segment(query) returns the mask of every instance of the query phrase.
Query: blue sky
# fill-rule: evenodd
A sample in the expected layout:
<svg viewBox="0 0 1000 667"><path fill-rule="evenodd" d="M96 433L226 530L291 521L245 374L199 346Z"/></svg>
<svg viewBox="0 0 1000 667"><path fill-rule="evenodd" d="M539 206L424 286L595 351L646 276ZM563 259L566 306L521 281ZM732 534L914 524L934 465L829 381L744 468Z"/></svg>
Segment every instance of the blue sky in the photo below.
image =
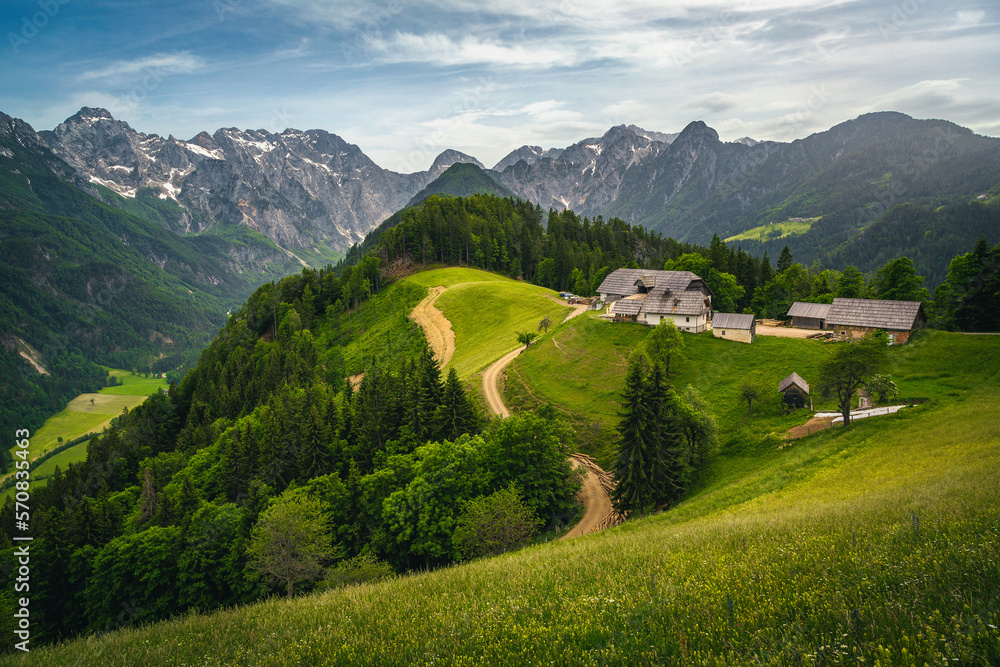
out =
<svg viewBox="0 0 1000 667"><path fill-rule="evenodd" d="M896 110L921 118L945 118L992 136L1000 135L1000 8L996 2L921 0L762 0L750 2L540 0L407 2L403 0L175 0L6 0L0 8L3 38L0 48L0 110L30 122L36 130L50 129L85 105L104 107L139 131L186 138L221 127L326 129L359 146L380 165L398 171L425 169L440 151L451 147L473 155L489 166L520 145L565 146L623 123L665 132L677 132L692 120L704 120L727 141L744 136L780 140L798 139L869 111Z"/></svg>

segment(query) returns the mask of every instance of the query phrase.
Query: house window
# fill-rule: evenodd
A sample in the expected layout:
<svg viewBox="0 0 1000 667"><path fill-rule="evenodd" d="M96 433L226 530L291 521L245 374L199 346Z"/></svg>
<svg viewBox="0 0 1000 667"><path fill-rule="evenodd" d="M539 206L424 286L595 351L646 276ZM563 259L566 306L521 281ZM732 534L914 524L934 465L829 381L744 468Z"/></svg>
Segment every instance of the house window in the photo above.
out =
<svg viewBox="0 0 1000 667"><path fill-rule="evenodd" d="M726 335L726 331L724 329L722 332L723 337L724 336Z"/></svg>
<svg viewBox="0 0 1000 667"><path fill-rule="evenodd" d="M686 322L690 322L690 317L686 317L685 320Z"/></svg>

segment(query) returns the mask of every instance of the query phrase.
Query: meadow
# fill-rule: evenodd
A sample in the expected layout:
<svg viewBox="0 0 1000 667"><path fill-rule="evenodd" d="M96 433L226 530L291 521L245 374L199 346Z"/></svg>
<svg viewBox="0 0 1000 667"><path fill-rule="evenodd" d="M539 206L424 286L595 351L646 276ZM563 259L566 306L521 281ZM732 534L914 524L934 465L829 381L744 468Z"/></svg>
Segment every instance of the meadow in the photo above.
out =
<svg viewBox="0 0 1000 667"><path fill-rule="evenodd" d="M540 321L548 316L555 326L570 312L568 307L552 301L547 296L557 296L555 291L474 269L450 268L420 272L406 280L427 287L441 285L449 287L437 300L436 305L450 322L455 333L456 350L450 364L455 368L461 378L466 378L483 370L494 361L520 346L515 337L518 331L537 332Z"/></svg>
<svg viewBox="0 0 1000 667"><path fill-rule="evenodd" d="M120 369L108 369L108 373L116 378L120 384L103 388L95 393L80 394L71 401L65 409L52 416L30 437L29 460L34 461L69 441L91 433L99 433L126 409L131 409L140 404L153 392L167 387L167 381L161 378L140 376ZM32 467L32 480L34 484L44 485L44 479L53 473L57 464L63 471L70 463L86 459L87 441L83 441L46 459L40 465ZM0 494L0 503L13 494L13 490L9 489Z"/></svg>
<svg viewBox="0 0 1000 667"><path fill-rule="evenodd" d="M863 665L991 665L1000 663L1000 516L995 496L1000 474L1000 418L993 398L1000 386L1000 354L995 339L931 332L913 345L893 350L896 377L905 391L922 391L929 402L897 416L860 421L848 429L830 429L779 448L719 455L687 498L670 510L592 536L540 545L495 558L285 601L275 599L210 615L190 614L149 627L133 627L0 660L1 664L326 665L532 664Z"/></svg>
<svg viewBox="0 0 1000 667"><path fill-rule="evenodd" d="M800 235L806 233L819 218L818 217L799 221L790 220L762 225L745 231L723 240L726 242L745 240L768 240Z"/></svg>

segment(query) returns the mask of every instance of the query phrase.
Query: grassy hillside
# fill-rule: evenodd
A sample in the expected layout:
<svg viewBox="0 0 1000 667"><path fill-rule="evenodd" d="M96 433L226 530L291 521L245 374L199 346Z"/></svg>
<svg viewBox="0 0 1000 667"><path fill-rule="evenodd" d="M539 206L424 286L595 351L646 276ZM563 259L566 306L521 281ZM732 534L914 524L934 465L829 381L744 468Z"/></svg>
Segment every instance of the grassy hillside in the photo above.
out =
<svg viewBox="0 0 1000 667"><path fill-rule="evenodd" d="M737 241L750 239L763 241L778 239L805 234L819 217L805 220L791 220L761 225L724 239L725 242Z"/></svg>
<svg viewBox="0 0 1000 667"><path fill-rule="evenodd" d="M894 375L904 393L919 392L931 400L915 410L813 435L781 450L718 457L695 490L675 509L593 536L543 545L497 558L283 602L275 600L207 616L193 614L151 627L130 628L16 657L16 665L95 663L107 665L154 664L527 664L592 665L605 664L802 665L825 664L911 665L936 664L991 665L1000 662L1000 515L994 495L1000 478L1000 419L993 396L1000 387L1000 351L994 338L933 333L911 345L893 349ZM786 340L776 341L777 351L798 362L799 349ZM739 361L719 365L728 383L738 382ZM754 347L729 343L735 359L753 353Z"/></svg>
<svg viewBox="0 0 1000 667"><path fill-rule="evenodd" d="M512 363L508 370L505 401L520 409L531 409L550 403L573 425L579 437L582 450L595 456L604 464L609 464L628 355L651 332L650 328L642 324L610 323L591 313L570 321L554 333L552 338L532 347ZM781 414L777 394L778 382L795 370L809 382L815 381L819 365L829 351L829 347L816 341L759 337L752 346L718 339L708 333L698 335L683 335L685 346L680 356L672 361L670 382L681 393L690 384L708 401L719 423L724 448L754 448L764 440L774 441L768 434L782 431L807 419L806 412ZM739 398L740 384L748 379L768 391L769 401L749 412ZM824 404L820 396L816 396L816 408Z"/></svg>
<svg viewBox="0 0 1000 667"><path fill-rule="evenodd" d="M434 195L443 195L465 197L477 194L490 194L502 197L514 196L513 192L490 173L471 163L455 163L413 197L407 206L418 205Z"/></svg>
<svg viewBox="0 0 1000 667"><path fill-rule="evenodd" d="M541 320L547 316L556 324L562 320L569 311L568 307L555 303L546 296L556 296L555 291L474 269L450 268L417 273L406 280L425 286L443 285L449 288L437 300L436 305L451 323L455 333L456 351L451 363L463 379L481 371L494 361L519 346L515 335L517 331L536 331Z"/></svg>

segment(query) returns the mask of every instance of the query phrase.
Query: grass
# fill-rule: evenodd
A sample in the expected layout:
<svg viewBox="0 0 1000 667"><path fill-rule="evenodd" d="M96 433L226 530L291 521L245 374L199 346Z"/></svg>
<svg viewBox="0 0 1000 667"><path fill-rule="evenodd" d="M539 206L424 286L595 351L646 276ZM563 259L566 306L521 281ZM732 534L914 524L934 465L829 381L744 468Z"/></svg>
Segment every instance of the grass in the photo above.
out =
<svg viewBox="0 0 1000 667"><path fill-rule="evenodd" d="M1000 663L1000 513L995 498L1000 476L1000 414L995 409L1000 350L991 338L932 333L910 347L893 349L895 376L901 387L926 390L930 403L897 416L859 422L849 429L832 429L753 456L719 456L696 490L674 509L593 536L535 546L496 558L285 601L277 599L209 615L189 614L165 623L119 631L0 659L0 664L378 665L477 664L919 665L928 664L992 665Z"/></svg>
<svg viewBox="0 0 1000 667"><path fill-rule="evenodd" d="M790 220L762 225L729 237L723 240L727 242L745 240L770 240L805 234L819 218L817 217L801 221Z"/></svg>
<svg viewBox="0 0 1000 667"><path fill-rule="evenodd" d="M449 268L417 273L406 280L425 286L445 285L448 289L438 298L436 305L451 323L455 334L456 350L450 365L455 367L460 377L465 378L481 371L506 353L520 346L514 334L518 331L536 331L541 320L547 316L557 325L569 311L567 307L551 301L546 295L556 295L554 291L479 270L456 268Z"/></svg>
<svg viewBox="0 0 1000 667"><path fill-rule="evenodd" d="M611 323L591 314L572 320L555 332L551 339L530 348L509 366L505 398L509 404L520 409L532 409L544 404L552 404L574 427L580 440L580 449L596 457L603 466L609 465L628 357L652 330L643 324ZM779 408L776 389L780 380L795 370L809 382L816 382L819 365L829 352L829 347L816 341L758 336L752 345L722 340L707 333L696 335L683 334L685 346L679 358L672 360L670 383L681 393L689 384L697 389L711 406L723 433L723 445L731 447L755 445L770 432L780 432L809 419L804 410L783 415ZM739 397L739 387L744 379L749 379L771 392L772 400L750 413ZM834 407L816 396L816 407Z"/></svg>
<svg viewBox="0 0 1000 667"><path fill-rule="evenodd" d="M153 392L167 387L167 381L161 378L144 377L122 370L108 368L108 373L118 379L122 384L104 388L95 393L81 394L69 402L66 408L52 416L30 437L29 460L34 460L61 445L60 439L68 441L90 433L98 433L126 408L131 409L140 404ZM54 456L32 471L33 480L43 475L51 474L57 464L64 470L69 463L86 459L86 440ZM0 496L0 505L11 491ZM37 480L37 484L44 484L44 480Z"/></svg>
<svg viewBox="0 0 1000 667"><path fill-rule="evenodd" d="M417 272L407 277L406 281L425 287L443 286L447 287L466 282L517 282L500 275L477 269L458 267L449 267Z"/></svg>

